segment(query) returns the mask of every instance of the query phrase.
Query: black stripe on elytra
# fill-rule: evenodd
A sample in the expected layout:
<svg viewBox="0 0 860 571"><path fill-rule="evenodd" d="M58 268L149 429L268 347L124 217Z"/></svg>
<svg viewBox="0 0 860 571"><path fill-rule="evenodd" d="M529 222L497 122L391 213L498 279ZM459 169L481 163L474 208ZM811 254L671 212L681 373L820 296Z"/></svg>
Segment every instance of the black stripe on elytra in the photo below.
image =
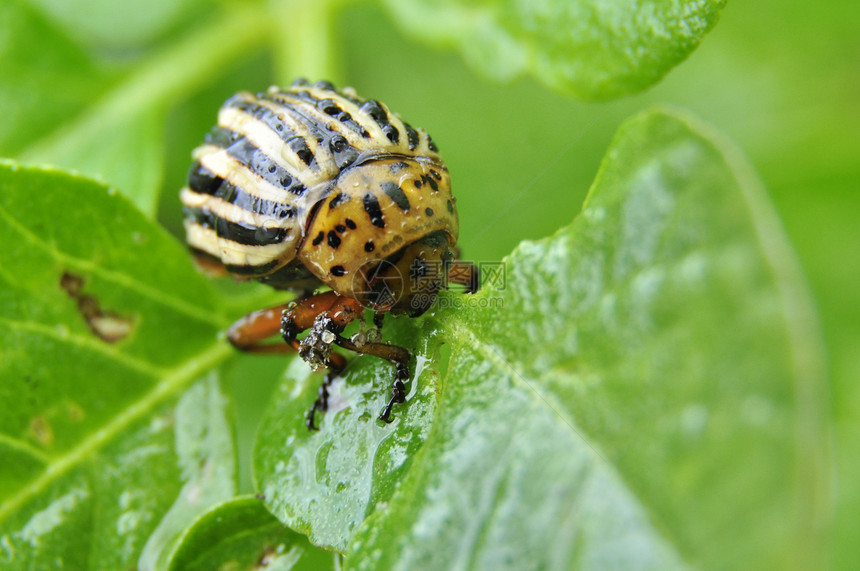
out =
<svg viewBox="0 0 860 571"><path fill-rule="evenodd" d="M385 227L385 221L383 218L382 212L378 200L373 193L368 193L364 195L363 200L364 208L370 218L371 223L376 226L381 228Z"/></svg>
<svg viewBox="0 0 860 571"><path fill-rule="evenodd" d="M290 218L295 216L295 208L289 204L260 198L245 191L226 181L224 181L218 190L214 195L236 206L252 213L267 217L278 219Z"/></svg>
<svg viewBox="0 0 860 571"><path fill-rule="evenodd" d="M305 192L306 188L298 179L291 175L290 171L282 167L245 137L239 134L223 128L215 128L207 136L207 142L225 149L229 155L266 181L274 186L282 188L295 195L300 196ZM228 173L214 173L224 176Z"/></svg>
<svg viewBox="0 0 860 571"><path fill-rule="evenodd" d="M305 165L310 166L315 158L307 143L303 137L296 135L286 140L285 144L291 148L298 157Z"/></svg>
<svg viewBox="0 0 860 571"><path fill-rule="evenodd" d="M410 204L407 197L399 186L392 182L388 181L381 184L381 187L385 194L389 196L399 208L405 212L410 209Z"/></svg>
<svg viewBox="0 0 860 571"><path fill-rule="evenodd" d="M240 244L252 246L261 246L273 244L282 243L289 233L286 229L277 227L273 228L265 228L247 224L243 222L234 222L218 217L214 217L213 224L217 236L227 239Z"/></svg>
<svg viewBox="0 0 860 571"><path fill-rule="evenodd" d="M255 102L250 102L239 96L235 96L225 103L225 107L235 108L244 112L252 116L265 124L279 135L283 140L296 135L296 134L285 121L282 114L274 111L268 107Z"/></svg>
<svg viewBox="0 0 860 571"><path fill-rule="evenodd" d="M418 132L408 123L404 122L404 126L406 130L408 142L408 148L413 151L416 148L420 141Z"/></svg>
<svg viewBox="0 0 860 571"><path fill-rule="evenodd" d="M217 176L208 169L201 165L199 161L195 161L189 170L188 175L188 187L194 192L212 195L216 192L224 180Z"/></svg>
<svg viewBox="0 0 860 571"><path fill-rule="evenodd" d="M265 274L276 268L279 262L277 259L262 265L224 265L228 272L239 275L245 275L249 276Z"/></svg>
<svg viewBox="0 0 860 571"><path fill-rule="evenodd" d="M208 133L207 133L204 139L206 143L222 148L227 148L240 137L240 135L231 131L231 130L219 127L215 127Z"/></svg>
<svg viewBox="0 0 860 571"><path fill-rule="evenodd" d="M328 98L321 100L313 96L309 91L302 89L283 91L268 95L273 101L285 106L295 118L305 124L318 140L322 139L328 130L319 127L332 121L336 121L345 126L350 130L366 138L370 136L366 129L347 112L342 110L336 111L329 101L336 101L336 98ZM323 109L338 113L335 115L331 115Z"/></svg>
<svg viewBox="0 0 860 571"><path fill-rule="evenodd" d="M214 217L210 212L202 210L203 209L184 206L182 210L185 220L196 223L205 228L213 229Z"/></svg>
<svg viewBox="0 0 860 571"><path fill-rule="evenodd" d="M195 247L189 245L189 249L193 256L197 258L201 258L209 261L216 262L223 265L221 259L215 256L210 253Z"/></svg>

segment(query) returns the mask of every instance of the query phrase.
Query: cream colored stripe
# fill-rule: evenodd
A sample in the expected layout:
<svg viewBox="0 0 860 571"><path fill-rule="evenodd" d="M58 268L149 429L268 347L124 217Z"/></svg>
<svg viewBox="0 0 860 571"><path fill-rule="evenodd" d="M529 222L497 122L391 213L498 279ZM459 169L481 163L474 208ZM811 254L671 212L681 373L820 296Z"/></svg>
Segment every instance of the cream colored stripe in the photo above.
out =
<svg viewBox="0 0 860 571"><path fill-rule="evenodd" d="M241 94L244 102L255 104L268 109L274 113L297 135L303 138L311 151L315 152L317 142L307 124L297 119L290 111L289 107L276 102L260 99L246 92ZM276 132L263 123L268 128L277 135L279 139L284 140L284 135ZM277 92L277 88L269 88L269 94ZM300 166L305 166L302 161Z"/></svg>
<svg viewBox="0 0 860 571"><path fill-rule="evenodd" d="M307 166L281 137L265 123L238 109L223 106L219 112L218 125L244 136L248 141L307 187L320 181L323 177L312 168ZM316 142L312 137L304 137L305 141L309 146L309 150L313 152L314 148L311 142Z"/></svg>
<svg viewBox="0 0 860 571"><path fill-rule="evenodd" d="M244 102L259 105L267 108L274 113L293 131L298 135L306 138L311 135L306 125L291 115L288 108L280 106L264 99L260 99L254 95L248 92L243 92L239 94Z"/></svg>
<svg viewBox="0 0 860 571"><path fill-rule="evenodd" d="M397 146L402 153L411 154L415 152L414 150L410 150L408 144L408 134L405 126L401 118L397 114L389 112L390 123L399 130L399 137ZM390 145L392 143L388 141Z"/></svg>
<svg viewBox="0 0 860 571"><path fill-rule="evenodd" d="M218 258L226 265L249 266L261 266L281 257L285 251L294 246L293 241L286 241L282 243L262 246L253 246L240 244L224 238L218 237L214 230L204 227L196 222L185 220L186 241L190 246L206 252Z"/></svg>
<svg viewBox="0 0 860 571"><path fill-rule="evenodd" d="M278 219L272 216L266 216L246 210L219 197L195 192L186 187L181 190L180 196L182 204L188 207L208 210L216 216L231 222L242 223L261 228L283 228L289 230L295 225L294 218L288 218Z"/></svg>
<svg viewBox="0 0 860 571"><path fill-rule="evenodd" d="M363 127L370 133L372 139L381 140L390 145L390 143L380 127L370 115L360 111L359 106L340 95L333 97L330 93L314 88L309 88L308 91L315 97L319 99L326 99L330 98L334 99L343 110L347 112ZM360 148L367 148L367 139L347 128L343 134L353 146ZM391 113L383 103L379 104L391 115ZM333 118L323 115L328 120L332 122Z"/></svg>
<svg viewBox="0 0 860 571"><path fill-rule="evenodd" d="M272 184L253 172L247 167L230 155L225 149L212 145L204 145L194 150L193 158L199 161L214 174L226 180L247 193L260 198L281 203L287 202L288 192L283 188Z"/></svg>
<svg viewBox="0 0 860 571"><path fill-rule="evenodd" d="M296 119L294 115L294 104L287 105L278 102L255 99L256 103L284 116L289 118L290 124L297 126L293 129L299 135L303 137L308 147L314 155L319 179L330 179L335 177L338 171L330 149L326 146L319 145L315 136L304 122ZM273 95L284 94L276 88L270 88L269 93ZM318 112L314 117L309 119L319 123L321 118ZM323 115L322 119L325 126L325 119L332 119ZM306 106L301 109L306 112L311 108ZM303 162L299 162L300 166L306 168Z"/></svg>
<svg viewBox="0 0 860 571"><path fill-rule="evenodd" d="M305 90L318 99L332 99L345 111L346 111L370 133L372 139L367 139L345 126L341 121L324 113L308 102L299 98L294 90L284 91L275 90L269 93L274 97L278 97L289 102L288 104L300 110L310 118L320 124L330 128L334 126L336 131L343 135L351 145L359 149L368 149L370 141L379 140L380 135L388 143L389 143L376 123L369 115L359 112L358 107L340 95L310 87L295 88Z"/></svg>
<svg viewBox="0 0 860 571"><path fill-rule="evenodd" d="M425 129L419 127L414 129L419 133L419 140L418 144L413 152L422 156L426 156L439 159L440 154L436 151L431 151L429 148L429 135Z"/></svg>

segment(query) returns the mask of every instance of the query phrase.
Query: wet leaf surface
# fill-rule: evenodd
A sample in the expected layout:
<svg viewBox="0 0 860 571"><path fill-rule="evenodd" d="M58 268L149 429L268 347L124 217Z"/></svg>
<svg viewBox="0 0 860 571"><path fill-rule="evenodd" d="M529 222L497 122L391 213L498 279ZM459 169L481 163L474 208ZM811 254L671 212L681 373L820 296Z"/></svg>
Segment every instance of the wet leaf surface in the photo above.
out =
<svg viewBox="0 0 860 571"><path fill-rule="evenodd" d="M466 307L439 312L434 318L453 349L429 436L392 499L369 518L354 537L346 562L354 568L478 567L501 568L585 568L766 567L821 563L824 526L828 514L826 458L819 443L826 438L818 332L801 279L754 175L722 138L688 117L658 110L632 119L617 134L582 212L572 224L546 240L522 243L506 261L507 280L486 285Z"/></svg>
<svg viewBox="0 0 860 571"><path fill-rule="evenodd" d="M214 368L231 353L215 336L223 325L210 284L193 270L182 247L162 230L142 216L125 199L88 180L52 170L21 168L4 162L0 166L0 239L6 245L0 253L0 453L0 559L5 569L44 568L48 563L73 568L133 568L147 542L169 542L185 527L161 523L169 508L179 500L186 517L235 493L235 456L226 406ZM123 338L110 343L94 333L76 298L63 289L75 275L75 292L132 318L134 326Z"/></svg>

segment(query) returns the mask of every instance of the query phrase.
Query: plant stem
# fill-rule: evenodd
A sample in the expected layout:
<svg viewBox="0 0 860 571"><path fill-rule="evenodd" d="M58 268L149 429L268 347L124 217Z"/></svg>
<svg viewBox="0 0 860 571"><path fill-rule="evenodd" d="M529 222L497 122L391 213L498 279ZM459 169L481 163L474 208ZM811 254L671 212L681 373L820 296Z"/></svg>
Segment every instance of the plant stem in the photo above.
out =
<svg viewBox="0 0 860 571"><path fill-rule="evenodd" d="M337 5L336 0L270 0L269 4L271 17L274 21L271 30L272 51L275 55L275 78L282 85L289 85L295 77L305 77L312 81L323 79L337 82L342 78L339 67L336 63L333 18Z"/></svg>

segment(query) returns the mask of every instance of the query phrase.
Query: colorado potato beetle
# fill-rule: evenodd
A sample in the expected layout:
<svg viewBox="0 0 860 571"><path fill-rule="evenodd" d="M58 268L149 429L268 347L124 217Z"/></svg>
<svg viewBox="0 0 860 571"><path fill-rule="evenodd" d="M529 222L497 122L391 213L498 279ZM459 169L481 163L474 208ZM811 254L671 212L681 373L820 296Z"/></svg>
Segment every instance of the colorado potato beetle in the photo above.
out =
<svg viewBox="0 0 860 571"><path fill-rule="evenodd" d="M217 124L194 152L187 185L181 191L187 242L202 268L297 292L295 302L251 313L229 328L228 340L241 350L270 353L294 350L315 368L326 366L330 370L307 417L307 427L315 429L315 414L327 408L328 386L346 364L342 356L331 351L333 344L358 353L374 355L392 363L396 371L390 399L379 418L388 423L393 404L404 402L411 355L405 348L371 339L343 337L345 327L369 309L379 329L385 313L419 316L430 307L438 291L450 282L464 284L469 292L478 288L475 266L453 261L458 235L458 216L447 169L427 132L409 125L380 102L359 97L351 87L338 90L328 82L309 83L300 79L287 89L272 87L263 93L240 92L226 101L219 111ZM266 344L265 340L280 333L286 343ZM457 272L449 272L453 264L460 264ZM313 293L325 285L330 291ZM302 340L298 334L310 330Z"/></svg>

